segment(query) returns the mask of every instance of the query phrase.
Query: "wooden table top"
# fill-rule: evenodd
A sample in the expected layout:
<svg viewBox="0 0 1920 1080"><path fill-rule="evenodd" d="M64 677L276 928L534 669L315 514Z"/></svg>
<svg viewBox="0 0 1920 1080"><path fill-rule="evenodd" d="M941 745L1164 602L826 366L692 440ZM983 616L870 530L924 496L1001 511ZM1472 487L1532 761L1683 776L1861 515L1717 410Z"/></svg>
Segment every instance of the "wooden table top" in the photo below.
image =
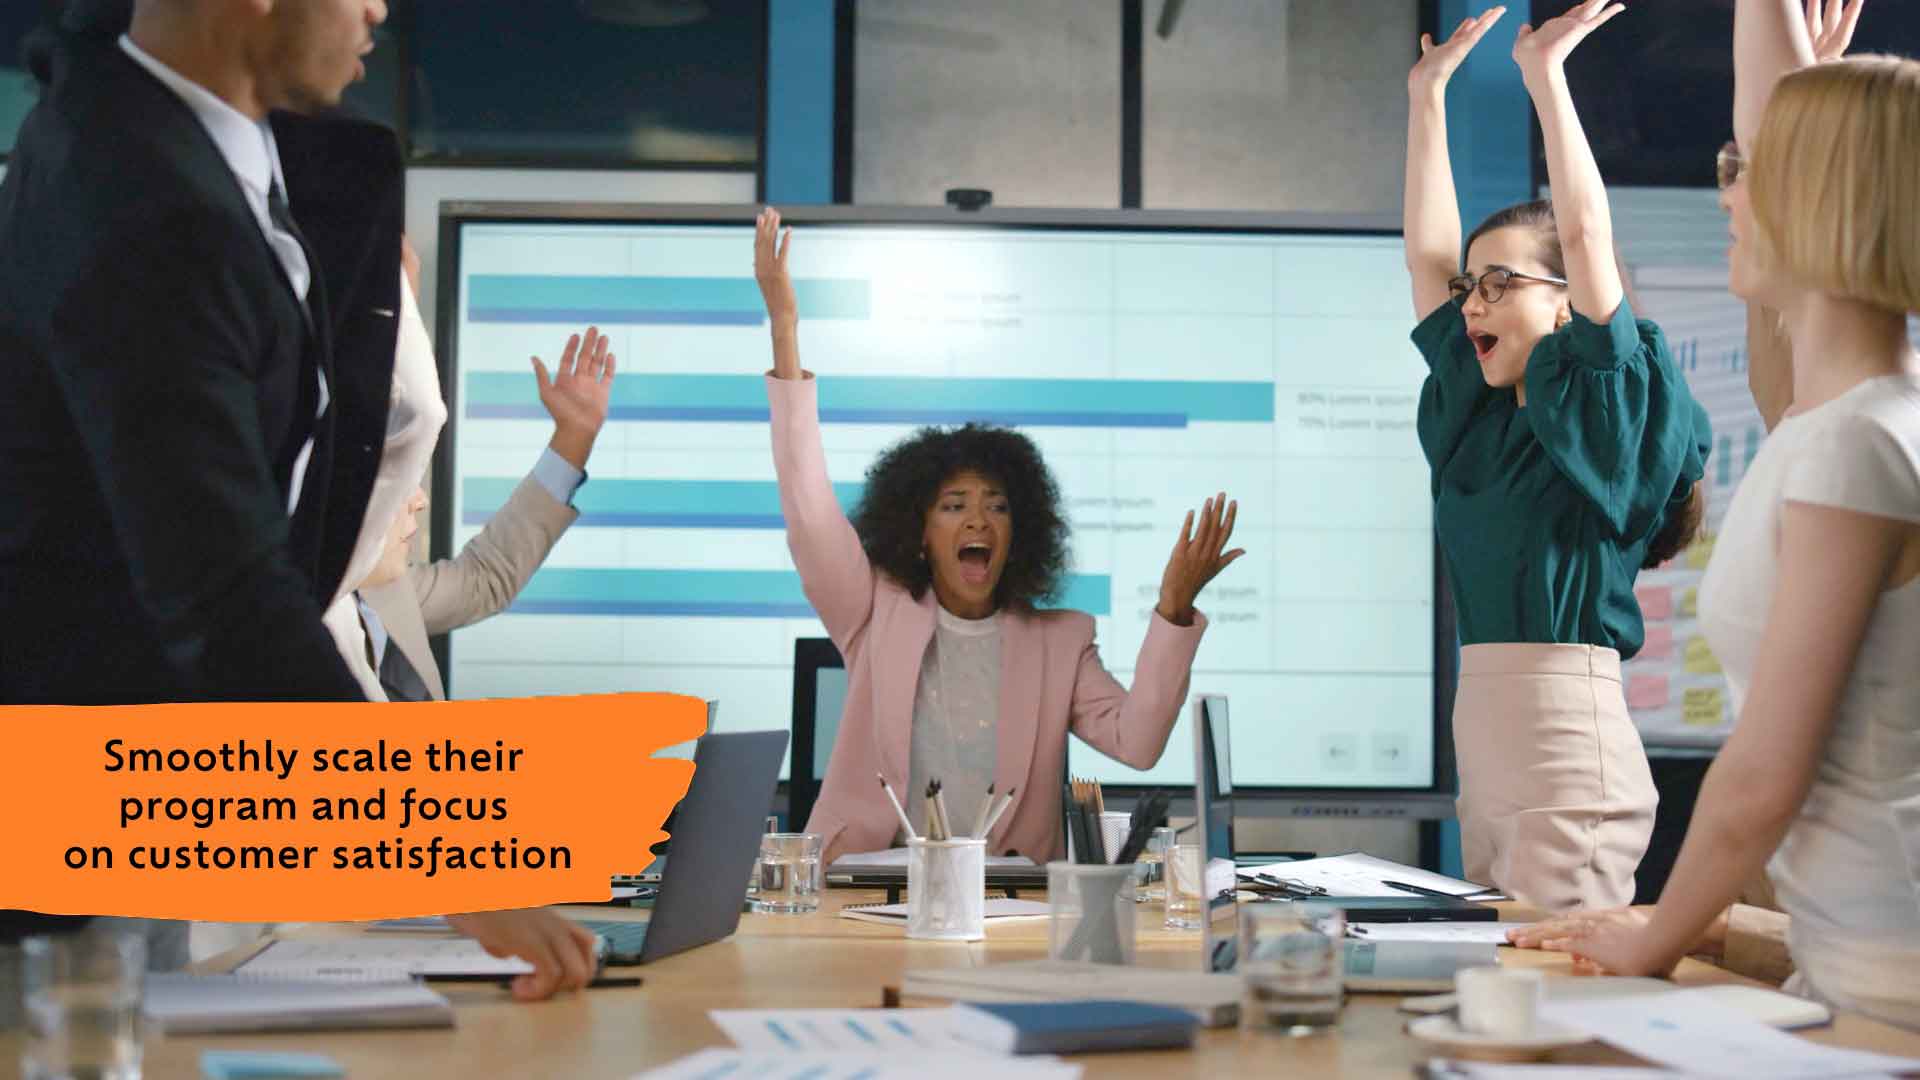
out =
<svg viewBox="0 0 1920 1080"><path fill-rule="evenodd" d="M1044 919L992 925L983 943L908 942L899 929L835 917L841 905L879 900L871 893L832 889L819 913L804 916L744 915L733 937L639 968L619 970L644 976L643 987L590 990L539 1004L516 1004L503 989L473 985L437 985L458 1009L455 1029L236 1036L154 1037L147 1048L148 1077L195 1077L203 1049L283 1049L327 1053L344 1063L353 1077L624 1077L701 1049L728 1043L706 1014L717 1008L876 1007L886 986L898 986L909 969L971 966L1045 957L1047 927ZM1408 1017L1396 1010L1400 995L1353 995L1333 1033L1297 1039L1230 1029L1203 1030L1194 1050L1079 1056L1089 1077L1219 1077L1262 1072L1333 1078L1406 1078L1431 1049L1404 1032ZM1806 1033L1814 1041L1920 1057L1920 1035L1856 1016L1842 1016L1830 1027ZM1142 906L1137 958L1142 965L1198 968L1198 936L1159 929L1156 907ZM1691 959L1676 972L1676 983L1694 985L1747 981ZM1561 1052L1553 1061L1631 1062L1604 1047L1590 1045ZM1566 971L1565 956L1508 950L1502 961ZM644 918L646 913L613 907L571 908L581 918ZM354 928L326 926L301 933L358 933Z"/></svg>

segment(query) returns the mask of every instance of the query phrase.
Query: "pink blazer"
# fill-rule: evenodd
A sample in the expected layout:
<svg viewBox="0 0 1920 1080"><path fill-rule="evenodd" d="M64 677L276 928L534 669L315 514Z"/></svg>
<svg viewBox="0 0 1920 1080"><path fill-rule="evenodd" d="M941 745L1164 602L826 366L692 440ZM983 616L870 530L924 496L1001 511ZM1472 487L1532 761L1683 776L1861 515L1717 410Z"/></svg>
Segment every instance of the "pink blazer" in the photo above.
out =
<svg viewBox="0 0 1920 1080"><path fill-rule="evenodd" d="M930 588L917 602L905 588L872 567L852 526L833 495L820 436L815 379L785 380L767 377L774 454L789 545L807 596L845 659L850 688L823 788L806 829L823 836L824 858L888 848L900 826L875 777L880 773L903 799L908 779L912 713L921 661L935 628L937 602ZM1018 853L1042 863L1065 852L1059 811L1068 730L1109 756L1142 770L1158 762L1186 696L1192 662L1207 622L1197 614L1193 627L1177 627L1155 615L1137 660L1131 693L1104 668L1094 642L1094 618L1079 611L1051 610L1026 613L1009 610L1001 613L1002 658L995 791L1015 790L1015 801L988 838L990 854Z"/></svg>

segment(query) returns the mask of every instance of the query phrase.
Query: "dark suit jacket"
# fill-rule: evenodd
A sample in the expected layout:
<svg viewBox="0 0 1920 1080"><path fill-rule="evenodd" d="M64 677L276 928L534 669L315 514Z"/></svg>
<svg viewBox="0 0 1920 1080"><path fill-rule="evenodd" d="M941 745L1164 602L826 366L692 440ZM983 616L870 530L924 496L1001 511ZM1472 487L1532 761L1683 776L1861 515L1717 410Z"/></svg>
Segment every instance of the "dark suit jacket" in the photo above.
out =
<svg viewBox="0 0 1920 1080"><path fill-rule="evenodd" d="M358 699L359 691L318 617L339 581L361 521L385 428L394 344L397 302L401 164L396 143L385 131L339 119L275 118L289 196L313 252L310 326L223 157L185 103L124 55L110 36L67 33L34 61L49 81L22 127L0 194L0 530L0 702L88 703L218 700ZM310 433L317 438L296 517L286 515L294 458ZM316 423L315 368L328 370L333 407Z"/></svg>

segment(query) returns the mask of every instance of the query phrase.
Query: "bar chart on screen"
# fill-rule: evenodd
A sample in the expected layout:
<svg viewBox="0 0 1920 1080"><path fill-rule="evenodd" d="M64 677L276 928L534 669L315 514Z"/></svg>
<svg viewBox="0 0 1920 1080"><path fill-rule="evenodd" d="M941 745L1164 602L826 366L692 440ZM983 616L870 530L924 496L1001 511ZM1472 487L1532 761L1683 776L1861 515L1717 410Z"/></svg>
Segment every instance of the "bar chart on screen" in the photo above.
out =
<svg viewBox="0 0 1920 1080"><path fill-rule="evenodd" d="M1398 237L1061 229L953 229L821 224L796 231L792 253L803 365L817 376L822 439L837 502L851 513L876 455L920 427L980 422L1016 428L1035 441L1054 475L1071 529L1071 568L1050 604L1094 615L1103 662L1124 682L1148 630L1168 553L1185 514L1222 489L1241 502L1235 544L1250 551L1199 598L1210 624L1195 665L1194 689L1227 693L1251 711L1299 718L1272 728L1276 753L1242 752L1265 771L1246 783L1423 786L1432 772L1433 573L1430 494L1413 423L1424 367L1408 341L1405 278ZM554 356L569 331L599 325L619 360L608 418L574 505L581 515L506 614L454 634L449 678L457 698L652 688L726 698L722 724L780 726L789 711L794 638L824 635L790 557L771 454L766 372L772 361L746 224L471 222L459 241L453 546L466 542L502 507L551 433L526 358ZM1191 765L1143 775L1076 748L1075 767L1104 779L1179 781ZM1314 756L1278 750L1335 736L1387 751Z"/></svg>

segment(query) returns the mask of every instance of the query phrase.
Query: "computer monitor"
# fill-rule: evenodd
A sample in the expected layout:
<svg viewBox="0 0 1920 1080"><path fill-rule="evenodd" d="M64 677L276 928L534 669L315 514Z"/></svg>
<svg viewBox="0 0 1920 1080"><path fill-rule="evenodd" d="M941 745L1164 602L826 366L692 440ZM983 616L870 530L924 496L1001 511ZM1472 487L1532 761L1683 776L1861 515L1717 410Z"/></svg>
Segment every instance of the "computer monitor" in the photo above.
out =
<svg viewBox="0 0 1920 1080"><path fill-rule="evenodd" d="M1195 828L1200 844L1202 893L1204 898L1203 951L1207 971L1231 971L1235 965L1238 928L1234 832L1235 811L1230 748L1231 744L1227 697L1203 694L1194 696L1191 706L1195 748Z"/></svg>
<svg viewBox="0 0 1920 1080"><path fill-rule="evenodd" d="M789 212L804 364L819 375L823 447L841 505L856 505L875 456L922 425L982 420L1016 427L1035 441L1056 478L1071 531L1069 570L1051 604L1094 616L1101 659L1124 685L1150 627L1168 549L1185 513L1222 488L1240 501L1237 543L1250 551L1198 598L1210 622L1193 662L1192 690L1231 696L1241 716L1231 757L1241 809L1451 814L1449 717L1453 631L1435 557L1429 472L1413 427L1425 367L1409 340L1408 282L1396 219L1316 215L803 207ZM441 208L439 345L451 415L434 472L434 554L448 555L480 530L537 460L551 432L526 358L555 358L568 333L597 324L620 360L607 423L575 503L581 514L506 613L454 632L443 664L454 698L650 689L728 698L728 730L766 726L792 714L794 641L824 635L790 559L769 444L767 329L751 267L753 207L448 203ZM1073 739L1068 767L1115 792L1192 784L1192 762L1179 751L1138 772ZM1192 738L1182 714L1168 745Z"/></svg>
<svg viewBox="0 0 1920 1080"><path fill-rule="evenodd" d="M783 777L787 782L791 828L803 829L818 796L834 746L847 694L847 675L841 655L829 638L800 638L794 642L792 717L793 731L789 760L784 766Z"/></svg>

